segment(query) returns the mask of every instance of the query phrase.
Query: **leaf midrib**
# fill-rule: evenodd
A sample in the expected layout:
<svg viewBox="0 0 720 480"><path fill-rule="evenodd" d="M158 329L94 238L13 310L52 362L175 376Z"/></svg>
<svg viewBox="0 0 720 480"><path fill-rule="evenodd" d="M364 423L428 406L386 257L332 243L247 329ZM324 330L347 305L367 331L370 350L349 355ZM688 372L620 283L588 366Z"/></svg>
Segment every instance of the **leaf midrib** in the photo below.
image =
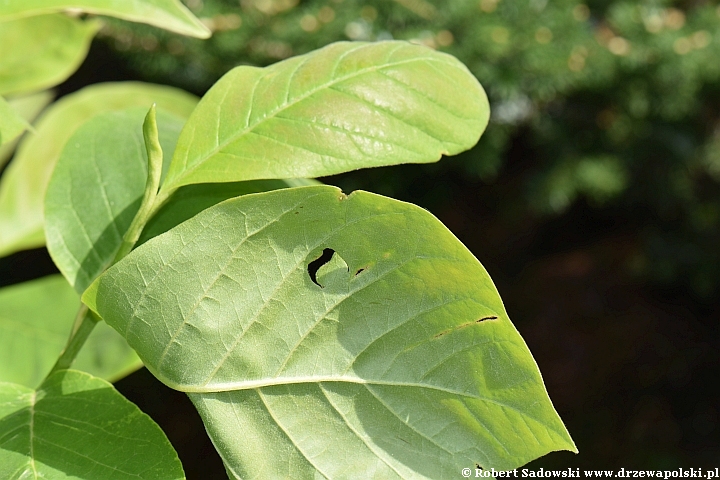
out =
<svg viewBox="0 0 720 480"><path fill-rule="evenodd" d="M366 380L359 377L332 375L324 376L307 376L277 377L258 380L248 380L237 383L221 383L204 386L183 385L163 379L163 383L173 389L187 393L215 393L254 389L277 386L313 383L349 383L365 385L390 386L424 388L481 400L486 400L510 408L515 408L478 395L476 395L436 385L413 382L373 380ZM153 372L154 368L147 367L157 377L157 372Z"/></svg>

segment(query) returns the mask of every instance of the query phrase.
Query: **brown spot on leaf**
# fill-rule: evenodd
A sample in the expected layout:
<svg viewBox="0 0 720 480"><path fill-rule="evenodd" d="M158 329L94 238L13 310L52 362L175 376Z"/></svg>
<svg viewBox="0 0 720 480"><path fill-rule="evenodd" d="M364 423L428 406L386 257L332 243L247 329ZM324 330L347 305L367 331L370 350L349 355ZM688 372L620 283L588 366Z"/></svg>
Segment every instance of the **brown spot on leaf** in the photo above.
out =
<svg viewBox="0 0 720 480"><path fill-rule="evenodd" d="M462 329L472 325L477 324L489 320L495 320L499 317L495 316L486 316L488 317L483 317L474 321L464 323L459 325L443 331L433 336L433 338L439 338L445 335L454 331Z"/></svg>

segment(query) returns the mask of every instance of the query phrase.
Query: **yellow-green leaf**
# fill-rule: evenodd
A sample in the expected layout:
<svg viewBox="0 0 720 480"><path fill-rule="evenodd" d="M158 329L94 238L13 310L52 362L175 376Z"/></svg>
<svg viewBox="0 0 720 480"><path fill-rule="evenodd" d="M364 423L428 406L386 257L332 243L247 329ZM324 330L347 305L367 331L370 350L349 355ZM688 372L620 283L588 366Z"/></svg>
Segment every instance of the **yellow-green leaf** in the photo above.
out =
<svg viewBox="0 0 720 480"><path fill-rule="evenodd" d="M206 38L210 37L210 31L178 0L29 0L2 0L0 4L0 18L19 18L68 10L111 16L131 21L144 23L185 35L201 38Z"/></svg>
<svg viewBox="0 0 720 480"><path fill-rule="evenodd" d="M336 43L311 53L286 60L265 68L242 66L229 72L204 96L182 133L163 190L167 192L185 184L283 178L313 178L361 168L406 163L436 162L443 154L451 155L473 147L489 121L489 106L484 90L463 64L453 57L421 46L396 41L372 43Z"/></svg>
<svg viewBox="0 0 720 480"><path fill-rule="evenodd" d="M46 110L35 126L36 132L23 138L13 159L0 180L0 257L20 250L45 245L43 203L49 178L68 139L83 123L99 113L137 106L147 109L153 104L181 118L187 118L196 106L197 98L183 91L169 87L133 82L101 84L87 87L74 94L64 97Z"/></svg>
<svg viewBox="0 0 720 480"><path fill-rule="evenodd" d="M96 21L85 21L58 14L51 14L13 20L0 19L0 85L0 95L25 93L45 89L61 83L75 71L85 58L91 41L101 24ZM5 4L0 1L0 9Z"/></svg>

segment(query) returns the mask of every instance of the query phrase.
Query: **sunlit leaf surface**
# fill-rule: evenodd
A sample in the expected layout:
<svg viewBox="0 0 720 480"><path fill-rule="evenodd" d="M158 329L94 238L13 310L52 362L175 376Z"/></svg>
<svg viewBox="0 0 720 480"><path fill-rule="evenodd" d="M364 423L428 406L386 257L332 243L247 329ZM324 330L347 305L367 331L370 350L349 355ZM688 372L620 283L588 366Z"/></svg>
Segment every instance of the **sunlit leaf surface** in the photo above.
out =
<svg viewBox="0 0 720 480"><path fill-rule="evenodd" d="M35 134L26 136L21 142L16 155L0 179L0 257L20 250L45 245L43 206L48 181L66 142L79 126L97 114L137 106L147 109L155 102L158 107L182 118L187 118L197 104L197 98L178 89L136 82L101 84L87 87L74 94L65 97L50 107L37 122Z"/></svg>
<svg viewBox="0 0 720 480"><path fill-rule="evenodd" d="M10 142L16 138L28 127L28 123L18 114L4 98L0 97L0 146Z"/></svg>
<svg viewBox="0 0 720 480"><path fill-rule="evenodd" d="M185 35L201 38L206 38L210 37L210 31L178 0L30 0L2 0L0 4L0 18L19 18L62 11L76 11L111 16L131 21L144 23Z"/></svg>
<svg viewBox="0 0 720 480"><path fill-rule="evenodd" d="M54 95L48 90L31 94L13 97L7 100L7 102L15 113L25 121L31 123L52 100ZM3 167L12 154L16 146L18 138L14 141L7 143L0 141L3 144L0 147L0 168Z"/></svg>
<svg viewBox="0 0 720 480"><path fill-rule="evenodd" d="M57 14L50 14L12 20L4 20L0 18L0 80L0 95L31 92L55 86L69 77L79 66L85 58L92 39L100 26L100 22L92 21L88 22ZM8 5L7 0L0 3L0 11ZM9 3L25 4L26 0Z"/></svg>
<svg viewBox="0 0 720 480"><path fill-rule="evenodd" d="M205 95L183 131L163 189L169 190L185 184L280 178L313 178L361 168L404 163L436 162L443 154L452 155L470 148L477 142L489 119L488 103L483 89L462 63L453 57L422 47L403 42L355 43L334 43L311 53L286 60L265 68L242 66L230 71Z"/></svg>

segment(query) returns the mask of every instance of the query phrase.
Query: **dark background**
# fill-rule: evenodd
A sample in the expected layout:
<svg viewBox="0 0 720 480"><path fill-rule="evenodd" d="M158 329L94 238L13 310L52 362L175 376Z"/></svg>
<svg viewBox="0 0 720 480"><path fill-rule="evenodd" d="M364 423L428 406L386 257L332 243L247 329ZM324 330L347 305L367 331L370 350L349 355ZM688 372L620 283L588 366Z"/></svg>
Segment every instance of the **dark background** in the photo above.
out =
<svg viewBox="0 0 720 480"><path fill-rule="evenodd" d="M200 95L231 66L246 63L264 65L336 40L396 38L412 39L457 55L485 85L494 113L486 134L474 150L432 165L410 165L354 172L322 180L349 190L364 189L415 203L435 213L481 261L495 281L511 318L534 354L551 397L581 453L555 452L528 465L532 468L668 469L678 467L715 467L720 465L720 296L720 66L720 9L715 2L553 2L500 0L431 2L367 1L203 1L186 2L198 16L211 20L217 32L209 42L189 40L146 27L109 20L80 70L57 90L60 96L101 81L136 79L180 86ZM178 451L189 479L225 478L223 467L194 409L184 394L165 388L144 369L116 383L117 388L160 424ZM11 285L56 271L45 249L19 253L0 260L0 282Z"/></svg>

